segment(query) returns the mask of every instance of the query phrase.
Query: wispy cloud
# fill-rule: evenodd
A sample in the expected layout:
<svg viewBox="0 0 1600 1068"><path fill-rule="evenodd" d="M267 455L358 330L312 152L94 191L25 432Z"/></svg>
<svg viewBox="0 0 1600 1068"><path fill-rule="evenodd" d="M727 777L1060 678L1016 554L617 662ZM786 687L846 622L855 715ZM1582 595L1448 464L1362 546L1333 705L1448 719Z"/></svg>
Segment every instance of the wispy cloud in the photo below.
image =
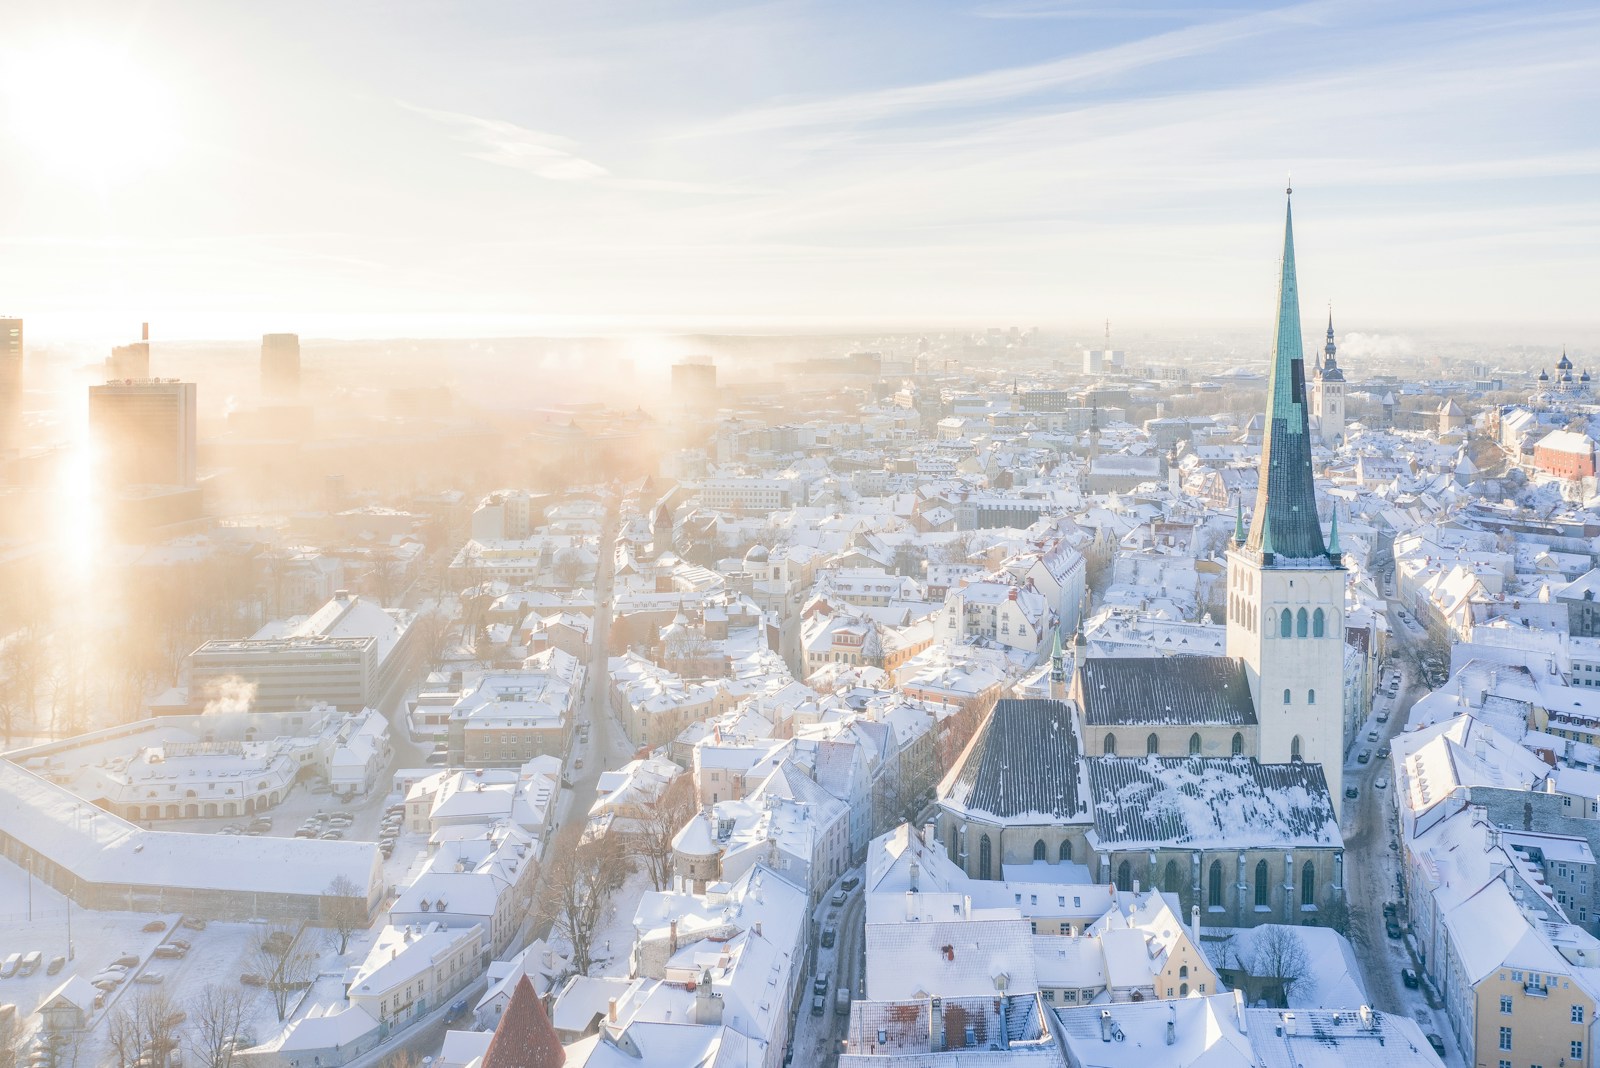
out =
<svg viewBox="0 0 1600 1068"><path fill-rule="evenodd" d="M665 179L618 176L602 165L578 154L576 141L562 135L536 130L505 121L445 110L422 107L402 102L403 108L449 127L458 139L468 146L467 156L487 163L523 171L553 182L591 184L610 189L656 192L718 195L751 192L734 186Z"/></svg>
<svg viewBox="0 0 1600 1068"><path fill-rule="evenodd" d="M1029 65L996 70L963 77L850 94L806 102L765 107L740 112L690 131L702 135L738 134L832 124L861 124L929 110L992 105L1072 85L1106 79L1150 66L1212 52L1229 45L1293 25L1299 25L1337 6L1335 0L1317 0L1292 7L1185 27L1116 46Z"/></svg>

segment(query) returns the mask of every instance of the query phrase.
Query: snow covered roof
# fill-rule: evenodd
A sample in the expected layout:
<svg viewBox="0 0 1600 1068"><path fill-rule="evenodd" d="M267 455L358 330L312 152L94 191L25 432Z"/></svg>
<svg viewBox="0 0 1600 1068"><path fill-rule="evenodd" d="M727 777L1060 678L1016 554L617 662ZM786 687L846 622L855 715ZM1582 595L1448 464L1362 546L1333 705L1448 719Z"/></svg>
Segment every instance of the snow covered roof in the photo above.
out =
<svg viewBox="0 0 1600 1068"><path fill-rule="evenodd" d="M1258 721L1242 659L1217 656L1086 658L1081 670L1081 698L1085 723L1091 726L1134 724L1197 724L1254 725Z"/></svg>
<svg viewBox="0 0 1600 1068"><path fill-rule="evenodd" d="M1088 808L1080 750L1072 708L1059 701L1035 699L1007 699L999 701L939 790L946 807L964 809L978 818L1041 823L1085 817Z"/></svg>
<svg viewBox="0 0 1600 1068"><path fill-rule="evenodd" d="M1321 766L1309 763L1262 764L1252 758L1167 758L1148 756L1140 758L1095 758L1087 761L1097 847L1125 849L1176 845L1233 849L1304 846L1340 847L1343 843Z"/></svg>

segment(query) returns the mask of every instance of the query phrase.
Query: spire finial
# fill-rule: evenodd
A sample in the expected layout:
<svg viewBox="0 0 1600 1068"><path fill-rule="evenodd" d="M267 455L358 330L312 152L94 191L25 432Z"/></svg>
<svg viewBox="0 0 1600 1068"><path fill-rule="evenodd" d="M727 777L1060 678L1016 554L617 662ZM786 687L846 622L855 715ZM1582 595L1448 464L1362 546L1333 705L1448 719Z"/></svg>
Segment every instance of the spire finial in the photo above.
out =
<svg viewBox="0 0 1600 1068"><path fill-rule="evenodd" d="M1242 492L1236 497L1236 518L1235 541L1237 545L1243 545L1246 539L1246 537L1242 514L1242 499L1243 495Z"/></svg>
<svg viewBox="0 0 1600 1068"><path fill-rule="evenodd" d="M1292 172L1289 171L1286 189L1286 196L1292 195Z"/></svg>
<svg viewBox="0 0 1600 1068"><path fill-rule="evenodd" d="M1328 552L1331 557L1337 558L1342 555L1339 547L1338 526L1338 509L1336 503L1332 509L1330 529L1330 535Z"/></svg>

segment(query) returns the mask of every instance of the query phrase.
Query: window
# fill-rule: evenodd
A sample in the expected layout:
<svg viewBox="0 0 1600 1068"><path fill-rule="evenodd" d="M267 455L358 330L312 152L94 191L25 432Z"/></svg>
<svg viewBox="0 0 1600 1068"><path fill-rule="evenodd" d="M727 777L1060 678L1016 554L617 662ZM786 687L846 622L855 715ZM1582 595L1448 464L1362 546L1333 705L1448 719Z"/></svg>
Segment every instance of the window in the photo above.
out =
<svg viewBox="0 0 1600 1068"><path fill-rule="evenodd" d="M1307 690L1307 705L1314 705L1316 700L1316 692L1314 688Z"/></svg>
<svg viewBox="0 0 1600 1068"><path fill-rule="evenodd" d="M1116 755L1116 740L1114 734L1108 732L1104 739L1103 746L1103 755L1112 756Z"/></svg>
<svg viewBox="0 0 1600 1068"><path fill-rule="evenodd" d="M1302 760L1302 753L1301 740L1299 736L1294 736L1291 741L1290 760L1296 762Z"/></svg>
<svg viewBox="0 0 1600 1068"><path fill-rule="evenodd" d="M985 834L980 838L979 861L979 872L978 877L984 880L991 879L992 848L989 836Z"/></svg>
<svg viewBox="0 0 1600 1068"><path fill-rule="evenodd" d="M1123 891L1127 891L1131 890L1131 870L1129 862L1125 860L1120 863L1117 870L1116 883L1118 890Z"/></svg>
<svg viewBox="0 0 1600 1068"><path fill-rule="evenodd" d="M1210 867L1208 875L1208 907L1220 910L1223 906L1223 879L1220 861L1213 861Z"/></svg>
<svg viewBox="0 0 1600 1068"><path fill-rule="evenodd" d="M1180 874L1178 864L1173 860L1169 860L1164 867L1162 890L1167 893L1176 894L1180 893Z"/></svg>
<svg viewBox="0 0 1600 1068"><path fill-rule="evenodd" d="M1201 752L1201 736L1197 733L1192 733L1189 741L1188 750L1190 755L1199 755Z"/></svg>
<svg viewBox="0 0 1600 1068"><path fill-rule="evenodd" d="M1283 689L1283 704L1287 706L1291 704L1292 698L1291 690L1288 688Z"/></svg>
<svg viewBox="0 0 1600 1068"><path fill-rule="evenodd" d="M1264 860L1260 860L1257 865L1255 871L1255 905L1259 910L1269 907L1269 898L1270 892L1268 863Z"/></svg>
<svg viewBox="0 0 1600 1068"><path fill-rule="evenodd" d="M1058 857L1060 862L1067 862L1072 860L1072 845L1070 840L1063 840L1060 844L1058 852Z"/></svg>
<svg viewBox="0 0 1600 1068"><path fill-rule="evenodd" d="M1189 992L1189 988L1187 983L1181 983L1179 989L1179 997L1187 997Z"/></svg>
<svg viewBox="0 0 1600 1068"><path fill-rule="evenodd" d="M1571 1057L1576 1061L1581 1062L1583 1055L1583 1041L1572 1041L1570 1044Z"/></svg>
<svg viewBox="0 0 1600 1068"><path fill-rule="evenodd" d="M1580 1005L1573 1005L1571 1008L1570 1018L1572 1023L1583 1023L1585 1019L1585 1013L1584 1006Z"/></svg>
<svg viewBox="0 0 1600 1068"><path fill-rule="evenodd" d="M1188 966L1185 964L1180 966L1179 973L1179 978L1187 978L1189 973Z"/></svg>
<svg viewBox="0 0 1600 1068"><path fill-rule="evenodd" d="M1243 755L1244 741L1241 733L1236 732L1233 736L1231 746L1231 755L1235 756L1239 756Z"/></svg>
<svg viewBox="0 0 1600 1068"><path fill-rule="evenodd" d="M1046 843L1041 839L1036 841L1033 851L1033 860L1042 862L1046 860Z"/></svg>
<svg viewBox="0 0 1600 1068"><path fill-rule="evenodd" d="M1159 750L1158 736L1153 732L1147 736L1146 746L1148 755L1156 755Z"/></svg>
<svg viewBox="0 0 1600 1068"><path fill-rule="evenodd" d="M1509 996L1504 995L1500 997L1500 1012L1503 1014L1513 1014L1513 999Z"/></svg>
<svg viewBox="0 0 1600 1068"><path fill-rule="evenodd" d="M1296 628L1297 636L1303 638L1308 636L1308 614L1306 609L1302 608L1298 610L1296 618Z"/></svg>
<svg viewBox="0 0 1600 1068"><path fill-rule="evenodd" d="M1326 623L1324 610L1318 607L1313 614L1312 625L1312 636L1320 638L1325 636Z"/></svg>
<svg viewBox="0 0 1600 1068"><path fill-rule="evenodd" d="M1303 865L1301 875L1301 907L1313 907L1315 903L1315 870L1314 863L1308 859Z"/></svg>
<svg viewBox="0 0 1600 1068"><path fill-rule="evenodd" d="M1285 638L1292 637L1292 615L1290 611L1286 609L1280 617L1280 636Z"/></svg>
<svg viewBox="0 0 1600 1068"><path fill-rule="evenodd" d="M1512 1028L1508 1026L1503 1026L1499 1028L1499 1049L1503 1051L1512 1051Z"/></svg>

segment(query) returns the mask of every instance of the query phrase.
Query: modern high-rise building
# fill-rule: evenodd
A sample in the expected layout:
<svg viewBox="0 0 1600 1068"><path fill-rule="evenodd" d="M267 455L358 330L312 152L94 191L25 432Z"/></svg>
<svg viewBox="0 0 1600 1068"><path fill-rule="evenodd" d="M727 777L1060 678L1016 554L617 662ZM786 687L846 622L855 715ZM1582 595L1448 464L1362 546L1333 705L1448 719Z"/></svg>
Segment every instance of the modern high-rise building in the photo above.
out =
<svg viewBox="0 0 1600 1068"><path fill-rule="evenodd" d="M687 411L709 411L717 408L717 379L715 365L707 359L676 362L671 369L671 391L674 408Z"/></svg>
<svg viewBox="0 0 1600 1068"><path fill-rule="evenodd" d="M89 428L98 450L98 468L109 486L150 485L193 487L196 476L196 384L172 379L117 380L89 388Z"/></svg>
<svg viewBox="0 0 1600 1068"><path fill-rule="evenodd" d="M291 333L277 333L263 335L261 347L260 368L262 391L266 398L276 400L288 400L298 396L300 372L300 345L298 335Z"/></svg>
<svg viewBox="0 0 1600 1068"><path fill-rule="evenodd" d="M23 376L23 320L19 318L0 318L0 449L19 443L22 406Z"/></svg>
<svg viewBox="0 0 1600 1068"><path fill-rule="evenodd" d="M1227 654L1242 659L1258 715L1259 759L1264 762L1304 761L1321 765L1332 797L1339 797L1343 758L1344 612L1347 575L1339 548L1336 514L1325 541L1317 509L1312 462L1312 444L1293 243L1292 210L1287 212L1277 321L1256 502L1247 535L1241 511L1228 561Z"/></svg>
<svg viewBox="0 0 1600 1068"><path fill-rule="evenodd" d="M127 345L114 347L105 365L107 380L135 380L142 381L150 378L149 323L142 324L141 340Z"/></svg>

